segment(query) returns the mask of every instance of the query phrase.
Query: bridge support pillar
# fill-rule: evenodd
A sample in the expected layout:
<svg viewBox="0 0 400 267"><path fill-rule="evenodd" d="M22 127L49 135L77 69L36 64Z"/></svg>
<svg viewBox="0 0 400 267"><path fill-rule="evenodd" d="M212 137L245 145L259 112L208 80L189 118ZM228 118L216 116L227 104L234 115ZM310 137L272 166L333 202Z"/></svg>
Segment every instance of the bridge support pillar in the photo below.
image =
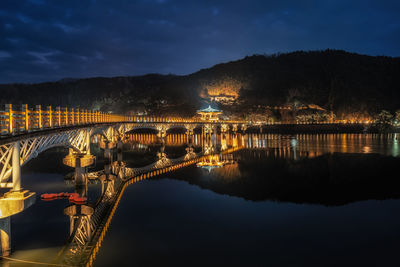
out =
<svg viewBox="0 0 400 267"><path fill-rule="evenodd" d="M85 205L73 205L66 207L64 210L64 214L70 217L70 235L74 234L75 222L76 224L80 218L81 222L81 226L78 230L80 235L85 237L85 239L90 240L92 233L90 225L91 216L94 212L94 209L92 207Z"/></svg>
<svg viewBox="0 0 400 267"><path fill-rule="evenodd" d="M0 256L9 256L11 251L11 222L10 217L8 217L0 219L0 237L1 245Z"/></svg>
<svg viewBox="0 0 400 267"><path fill-rule="evenodd" d="M224 131L221 135L221 150L223 151L227 149L228 147L227 141L228 143L227 136L227 135Z"/></svg>
<svg viewBox="0 0 400 267"><path fill-rule="evenodd" d="M232 130L234 133L238 131L238 125L237 124L233 124L232 126Z"/></svg>
<svg viewBox="0 0 400 267"><path fill-rule="evenodd" d="M105 141L100 147L104 149L104 157L111 160L112 158L112 149L115 148L116 145L115 142L111 142Z"/></svg>
<svg viewBox="0 0 400 267"><path fill-rule="evenodd" d="M222 124L221 127L221 133L225 133L228 132L229 128L230 127L226 124Z"/></svg>
<svg viewBox="0 0 400 267"><path fill-rule="evenodd" d="M87 184L87 178L85 168L81 166L82 160L81 162L81 158L78 157L74 160L76 161L75 166L75 171L74 175L75 185L78 186L86 186Z"/></svg>
<svg viewBox="0 0 400 267"><path fill-rule="evenodd" d="M35 203L36 198L36 194L27 190L22 190L18 191L10 191L3 194L0 198L0 243L1 247L0 252L0 256L6 256L10 255L11 243L11 216L21 212L29 207Z"/></svg>
<svg viewBox="0 0 400 267"><path fill-rule="evenodd" d="M193 143L193 139L194 135L193 131L192 131L188 133L188 141L189 145L192 145Z"/></svg>
<svg viewBox="0 0 400 267"><path fill-rule="evenodd" d="M91 150L90 152L90 142L91 144L90 139L91 139L90 136L90 130L87 130L86 133L86 146L87 144L86 150L86 154L90 154Z"/></svg>
<svg viewBox="0 0 400 267"><path fill-rule="evenodd" d="M109 197L113 195L115 191L115 188L114 188L116 176L111 174L110 173L111 166L108 165L108 173L106 168L105 170L105 175L100 176L99 179L101 181L102 189L101 193L103 194L107 194Z"/></svg>
<svg viewBox="0 0 400 267"><path fill-rule="evenodd" d="M112 157L111 149L108 147L107 146L104 150L104 157L108 159L111 159Z"/></svg>
<svg viewBox="0 0 400 267"><path fill-rule="evenodd" d="M18 141L17 140L14 144L13 148L12 157L12 171L13 191L20 191L21 189L21 175L20 156L20 142Z"/></svg>
<svg viewBox="0 0 400 267"><path fill-rule="evenodd" d="M122 161L122 155L123 147L123 143L120 139L117 143L117 161L120 162Z"/></svg>
<svg viewBox="0 0 400 267"><path fill-rule="evenodd" d="M74 177L75 185L82 186L86 186L87 184L87 180L86 167L92 165L94 162L95 156L89 154L81 153L77 153L70 149L68 155L63 159L63 163L68 166L75 168L75 172Z"/></svg>

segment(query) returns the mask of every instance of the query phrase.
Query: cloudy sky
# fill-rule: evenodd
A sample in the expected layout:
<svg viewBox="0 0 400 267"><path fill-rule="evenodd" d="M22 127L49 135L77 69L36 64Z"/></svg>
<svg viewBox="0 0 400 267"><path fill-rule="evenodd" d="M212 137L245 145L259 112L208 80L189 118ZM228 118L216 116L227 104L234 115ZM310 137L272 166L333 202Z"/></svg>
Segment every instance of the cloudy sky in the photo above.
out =
<svg viewBox="0 0 400 267"><path fill-rule="evenodd" d="M181 0L143 0L109 1L69 0L65 1L47 0L0 0L0 83L53 81L64 78L107 76L139 75L148 73L179 74L186 74L223 62L239 59L246 55L332 48L372 55L400 56L400 1L338 0L287 0L273 1L203 0L199 1Z"/></svg>

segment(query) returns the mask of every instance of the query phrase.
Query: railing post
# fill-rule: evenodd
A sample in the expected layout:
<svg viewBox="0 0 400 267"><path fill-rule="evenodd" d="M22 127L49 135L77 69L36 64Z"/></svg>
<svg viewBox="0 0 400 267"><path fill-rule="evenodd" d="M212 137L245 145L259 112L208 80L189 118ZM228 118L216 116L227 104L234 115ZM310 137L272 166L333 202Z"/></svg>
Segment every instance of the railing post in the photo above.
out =
<svg viewBox="0 0 400 267"><path fill-rule="evenodd" d="M80 119L80 110L78 107L76 112L77 118L77 124L80 124L81 120Z"/></svg>
<svg viewBox="0 0 400 267"><path fill-rule="evenodd" d="M58 117L58 121L57 124L58 122L58 127L61 127L61 109L59 105L56 109L56 112Z"/></svg>
<svg viewBox="0 0 400 267"><path fill-rule="evenodd" d="M69 125L69 116L68 109L69 108L65 107L65 124L66 126Z"/></svg>
<svg viewBox="0 0 400 267"><path fill-rule="evenodd" d="M29 113L28 106L27 104L23 104L22 106L22 110L25 114L24 113L25 117L25 131L28 132L29 132L30 122Z"/></svg>
<svg viewBox="0 0 400 267"><path fill-rule="evenodd" d="M37 119L38 117L38 129L42 129L42 114L41 105L36 105L36 110L38 115Z"/></svg>
<svg viewBox="0 0 400 267"><path fill-rule="evenodd" d="M74 115L75 110L73 107L70 112L71 114L70 118L71 116L71 125L74 125L75 123L75 119L74 121L75 117L75 113Z"/></svg>
<svg viewBox="0 0 400 267"><path fill-rule="evenodd" d="M8 113L8 132L9 134L13 134L13 115L12 104L6 104L5 107L5 112Z"/></svg>
<svg viewBox="0 0 400 267"><path fill-rule="evenodd" d="M49 123L48 127L52 128L53 124L52 111L52 107L50 106L48 106L48 119Z"/></svg>

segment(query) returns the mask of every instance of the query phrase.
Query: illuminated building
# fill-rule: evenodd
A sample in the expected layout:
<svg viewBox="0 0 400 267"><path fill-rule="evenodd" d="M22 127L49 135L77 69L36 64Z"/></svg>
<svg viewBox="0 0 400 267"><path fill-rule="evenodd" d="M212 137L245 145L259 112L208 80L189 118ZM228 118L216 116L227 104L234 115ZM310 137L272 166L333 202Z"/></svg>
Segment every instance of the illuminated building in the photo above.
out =
<svg viewBox="0 0 400 267"><path fill-rule="evenodd" d="M222 111L213 108L209 105L207 108L199 110L197 112L201 117L202 120L207 121L218 121L219 119L219 115L222 114Z"/></svg>

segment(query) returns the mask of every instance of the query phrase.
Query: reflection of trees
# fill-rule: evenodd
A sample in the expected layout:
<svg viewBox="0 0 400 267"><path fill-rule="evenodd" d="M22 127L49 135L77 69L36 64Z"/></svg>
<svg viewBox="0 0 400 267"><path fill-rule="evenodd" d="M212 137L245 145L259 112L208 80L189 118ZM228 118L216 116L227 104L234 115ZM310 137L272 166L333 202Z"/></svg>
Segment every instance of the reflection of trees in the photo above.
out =
<svg viewBox="0 0 400 267"><path fill-rule="evenodd" d="M351 202L372 199L400 198L400 193L398 189L400 181L390 172L399 165L400 159L374 154L327 154L314 158L303 158L298 161L272 157L258 158L251 158L245 151L235 152L235 157L238 161L238 166L225 166L208 174L197 169L192 172L190 176L184 173L177 173L177 179L187 180L191 183L218 193L241 197L250 200L257 201L270 200L300 203L312 203L326 205L342 205Z"/></svg>

